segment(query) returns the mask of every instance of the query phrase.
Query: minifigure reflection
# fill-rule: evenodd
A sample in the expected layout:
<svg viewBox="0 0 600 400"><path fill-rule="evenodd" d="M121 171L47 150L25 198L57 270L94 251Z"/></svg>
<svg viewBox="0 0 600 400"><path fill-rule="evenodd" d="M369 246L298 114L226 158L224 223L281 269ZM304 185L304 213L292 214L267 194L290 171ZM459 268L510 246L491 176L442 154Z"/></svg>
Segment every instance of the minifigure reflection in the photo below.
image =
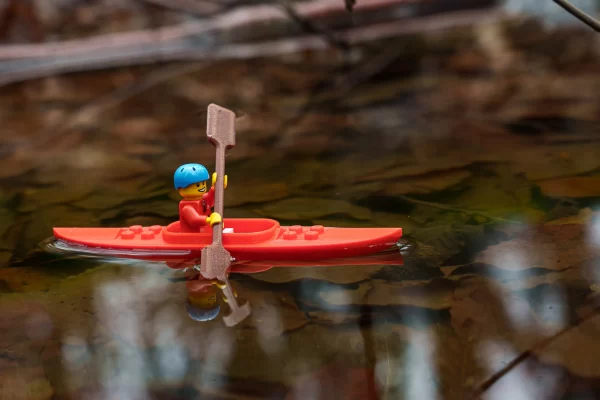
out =
<svg viewBox="0 0 600 400"><path fill-rule="evenodd" d="M216 280L207 280L195 277L187 281L188 298L186 302L186 309L189 316L193 320L202 322L214 320L218 315L220 311L220 306L218 302L218 294L223 287L223 283ZM223 301L227 302L227 298L222 295ZM237 298L237 292L232 288L234 294Z"/></svg>

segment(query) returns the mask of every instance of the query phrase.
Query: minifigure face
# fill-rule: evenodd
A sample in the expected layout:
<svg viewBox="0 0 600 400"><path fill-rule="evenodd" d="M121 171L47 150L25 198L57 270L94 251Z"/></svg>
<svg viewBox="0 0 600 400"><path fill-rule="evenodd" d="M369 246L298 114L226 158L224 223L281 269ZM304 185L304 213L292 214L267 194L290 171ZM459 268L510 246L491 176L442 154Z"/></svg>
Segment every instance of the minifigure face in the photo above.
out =
<svg viewBox="0 0 600 400"><path fill-rule="evenodd" d="M203 194L207 193L207 180L202 182L194 183L184 188L178 190L179 194L186 199L197 199L201 198Z"/></svg>

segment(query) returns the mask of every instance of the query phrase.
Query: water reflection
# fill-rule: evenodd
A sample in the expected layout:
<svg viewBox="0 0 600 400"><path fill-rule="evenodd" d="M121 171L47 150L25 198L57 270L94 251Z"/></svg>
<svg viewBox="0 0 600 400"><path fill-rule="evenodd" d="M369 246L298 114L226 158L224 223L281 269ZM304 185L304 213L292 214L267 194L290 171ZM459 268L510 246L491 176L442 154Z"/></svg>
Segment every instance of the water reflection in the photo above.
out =
<svg viewBox="0 0 600 400"><path fill-rule="evenodd" d="M220 306L217 300L217 289L213 281L198 278L190 280L187 284L188 294L188 299L186 303L186 310L191 319L201 322L210 321L216 318L220 311Z"/></svg>

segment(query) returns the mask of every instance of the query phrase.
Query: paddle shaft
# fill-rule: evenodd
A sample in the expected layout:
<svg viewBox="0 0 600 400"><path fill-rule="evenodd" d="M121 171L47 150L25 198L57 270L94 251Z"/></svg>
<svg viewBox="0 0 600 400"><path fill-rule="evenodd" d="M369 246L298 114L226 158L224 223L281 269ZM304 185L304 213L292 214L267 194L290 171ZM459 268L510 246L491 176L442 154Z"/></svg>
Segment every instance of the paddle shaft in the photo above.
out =
<svg viewBox="0 0 600 400"><path fill-rule="evenodd" d="M215 194L214 211L223 217L224 201L224 187L225 165L225 148L219 143L215 143L216 151L216 163L215 168L217 175L217 179L215 183ZM217 224L213 226L213 244L222 244L222 236L223 228L222 224Z"/></svg>
<svg viewBox="0 0 600 400"><path fill-rule="evenodd" d="M229 148L235 146L235 132L234 128L235 120L235 114L231 111L211 103L208 107L207 130L207 135L210 142L215 146L216 152L215 166L217 177L215 184L215 195L214 212L220 214L223 218L224 179L225 173L225 151ZM227 272L231 264L231 255L224 247L222 242L223 236L223 223L213 225L213 243L202 250L201 259L201 272L204 277L208 279L212 279L216 278L223 281L227 276Z"/></svg>
<svg viewBox="0 0 600 400"><path fill-rule="evenodd" d="M231 327L236 325L241 322L249 316L251 312L251 307L247 302L242 305L238 305L237 300L233 291L231 288L229 280L225 278L225 284L222 289L227 299L231 312L230 314L223 317L226 326Z"/></svg>

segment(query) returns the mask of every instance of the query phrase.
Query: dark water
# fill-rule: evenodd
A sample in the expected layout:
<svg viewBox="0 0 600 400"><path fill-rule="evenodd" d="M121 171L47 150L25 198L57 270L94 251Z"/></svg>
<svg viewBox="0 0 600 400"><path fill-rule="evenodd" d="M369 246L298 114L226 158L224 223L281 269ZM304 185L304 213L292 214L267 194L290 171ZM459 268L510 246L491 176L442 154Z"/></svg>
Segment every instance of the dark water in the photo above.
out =
<svg viewBox="0 0 600 400"><path fill-rule="evenodd" d="M0 91L0 237L0 398L5 399L371 399L466 399L478 394L491 399L588 399L600 397L600 319L596 314L600 281L598 260L599 228L595 211L600 192L600 65L594 33L562 31L529 35L537 26L509 24L405 38L366 47L363 59L341 70L333 53L288 59L145 67L55 77L11 86ZM239 298L252 304L253 315L235 328L226 328L221 318L229 309L215 289L221 312L212 322L193 321L185 274L160 264L51 254L38 245L52 234L52 226L115 226L166 224L176 219L178 197L172 186L172 173L179 164L198 161L213 170L214 148L205 140L206 106L214 102L237 112L237 145L227 156L226 217L272 217L284 224L403 227L407 247L402 264L270 269L265 272L230 277ZM375 70L369 59L391 45L400 50Z"/></svg>

